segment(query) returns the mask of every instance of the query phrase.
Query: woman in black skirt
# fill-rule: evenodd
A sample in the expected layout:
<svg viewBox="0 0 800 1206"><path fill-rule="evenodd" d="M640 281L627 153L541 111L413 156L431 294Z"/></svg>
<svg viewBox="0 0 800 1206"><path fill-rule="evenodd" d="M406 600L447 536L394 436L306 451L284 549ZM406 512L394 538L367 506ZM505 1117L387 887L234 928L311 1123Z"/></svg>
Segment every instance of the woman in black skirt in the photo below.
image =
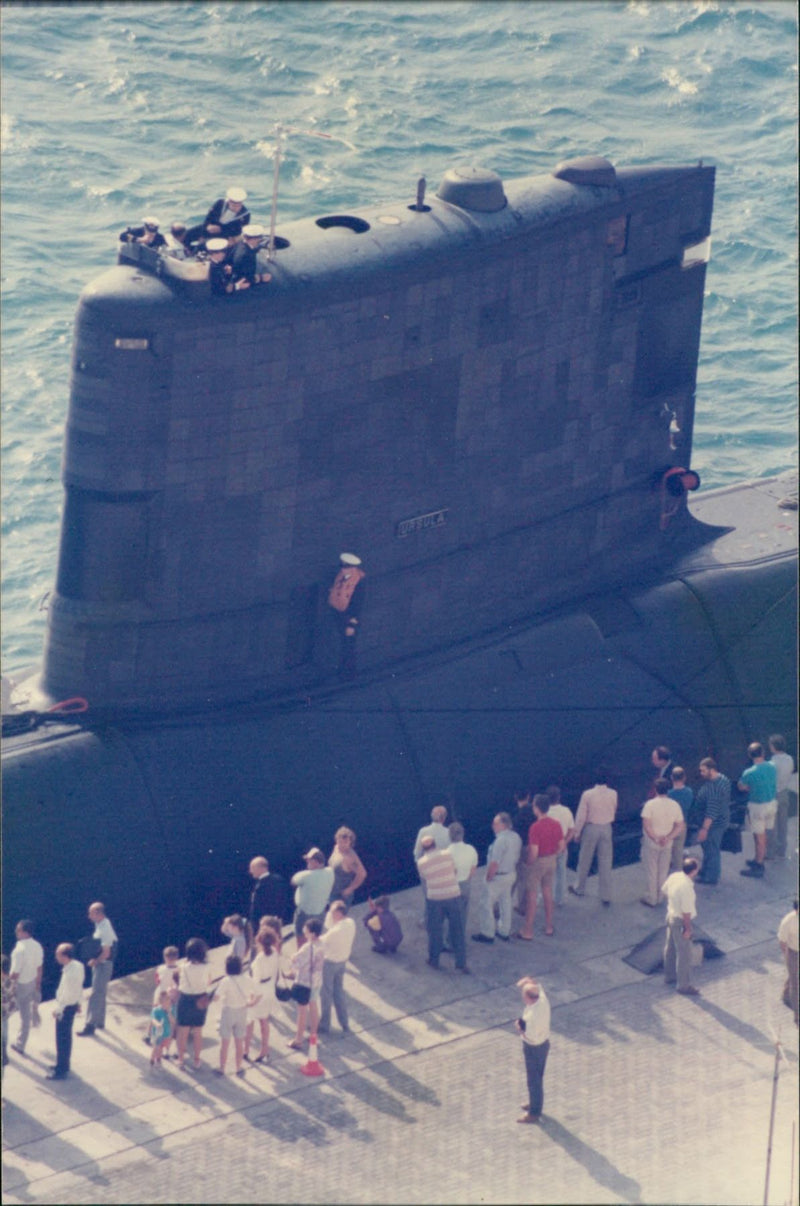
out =
<svg viewBox="0 0 800 1206"><path fill-rule="evenodd" d="M178 983L179 995L177 1009L177 1037L179 1068L184 1070L186 1049L190 1030L192 1034L195 1070L199 1068L202 1042L202 1028L205 1022L211 983L211 970L208 961L208 948L202 938L192 938L186 943L185 958L180 962Z"/></svg>

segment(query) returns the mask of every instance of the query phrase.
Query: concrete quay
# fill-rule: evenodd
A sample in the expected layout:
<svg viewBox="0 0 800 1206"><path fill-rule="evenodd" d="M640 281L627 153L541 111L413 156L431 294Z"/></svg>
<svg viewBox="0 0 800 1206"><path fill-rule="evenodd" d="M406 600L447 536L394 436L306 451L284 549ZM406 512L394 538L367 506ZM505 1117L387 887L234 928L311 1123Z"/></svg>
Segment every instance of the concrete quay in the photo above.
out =
<svg viewBox="0 0 800 1206"><path fill-rule="evenodd" d="M441 972L428 968L420 888L394 895L406 938L396 957L375 956L356 907L359 931L348 976L352 1036L331 1035L319 1046L326 1077L314 1080L299 1074L307 1056L287 1048L293 1033L292 1007L279 1005L272 1026L270 1064L249 1067L245 1080L211 1074L218 1060L214 1005L205 1029L204 1066L199 1073L180 1073L172 1063L152 1071L143 1037L152 995L152 970L113 982L106 1030L91 1039L75 1038L70 1079L51 1083L43 1076L54 1055L54 1029L48 1004L24 1058L13 1052L3 1080L3 1199L8 1203L616 1203L755 1204L763 1201L776 1037L781 1044L768 1202L796 1204L798 1163L791 1158L798 1113L798 1033L779 997L785 973L774 933L797 888L797 857L769 865L763 882L739 878L749 839L741 856L723 855L723 880L717 888L698 887L698 921L726 954L695 969L700 998L679 997L658 975L643 976L621 960L664 916L640 904L642 869L636 865L614 870L614 905L602 909L593 877L582 900L571 897L555 916L556 937L544 938L541 915L536 939L483 946L468 941L471 976L456 975L446 954ZM515 1125L525 1093L522 1053L511 1022L519 1013L516 981L524 972L540 976L554 1008L550 1058L545 1081L545 1115L539 1127ZM796 821L791 821L791 850L796 850Z"/></svg>

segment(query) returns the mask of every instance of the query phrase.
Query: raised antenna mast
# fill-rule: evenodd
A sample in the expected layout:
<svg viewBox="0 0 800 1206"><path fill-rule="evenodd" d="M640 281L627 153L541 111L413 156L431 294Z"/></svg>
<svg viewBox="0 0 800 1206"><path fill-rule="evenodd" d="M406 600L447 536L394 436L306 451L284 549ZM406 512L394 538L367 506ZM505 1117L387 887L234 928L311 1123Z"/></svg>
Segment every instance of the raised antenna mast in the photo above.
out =
<svg viewBox="0 0 800 1206"><path fill-rule="evenodd" d="M273 184L269 239L267 251L268 260L272 260L274 256L275 238L280 168L282 155L282 138L284 134L298 135L322 138L341 142L352 150L356 150L353 144L344 139L337 138L329 134L318 131L302 130L286 127L279 123L275 127L276 141L274 157Z"/></svg>

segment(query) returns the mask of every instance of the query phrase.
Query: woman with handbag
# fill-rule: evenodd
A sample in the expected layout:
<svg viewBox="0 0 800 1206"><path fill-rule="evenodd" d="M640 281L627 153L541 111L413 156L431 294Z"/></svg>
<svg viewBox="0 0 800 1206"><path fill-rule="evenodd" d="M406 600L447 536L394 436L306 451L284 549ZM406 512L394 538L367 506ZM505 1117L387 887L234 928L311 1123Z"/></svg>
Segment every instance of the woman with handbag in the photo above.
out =
<svg viewBox="0 0 800 1206"><path fill-rule="evenodd" d="M192 1034L194 1059L193 1066L198 1070L201 1065L202 1029L206 1019L206 1013L211 997L211 970L208 961L208 947L202 938L192 938L186 943L185 956L179 966L177 1020L177 1037L179 1068L185 1071L185 1056L190 1030Z"/></svg>
<svg viewBox="0 0 800 1206"><path fill-rule="evenodd" d="M305 938L304 943L292 958L289 976L294 981L290 995L298 1004L297 1028L295 1038L289 1045L293 1049L302 1050L307 1020L311 1034L316 1034L319 1021L319 1004L323 975L324 951L320 942L322 922L315 918L310 918L305 924L303 931Z"/></svg>
<svg viewBox="0 0 800 1206"><path fill-rule="evenodd" d="M265 930L271 932L274 940L274 949L280 954L283 941L283 923L280 917L272 915L267 915L260 919L258 932L256 936L256 946L260 935Z"/></svg>

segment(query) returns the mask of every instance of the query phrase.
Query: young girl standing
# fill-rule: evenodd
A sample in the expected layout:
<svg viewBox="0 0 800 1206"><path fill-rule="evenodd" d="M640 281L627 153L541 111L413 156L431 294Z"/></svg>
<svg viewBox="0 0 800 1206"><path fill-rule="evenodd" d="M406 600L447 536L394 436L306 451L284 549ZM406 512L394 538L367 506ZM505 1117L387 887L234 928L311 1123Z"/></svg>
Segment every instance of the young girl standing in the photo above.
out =
<svg viewBox="0 0 800 1206"><path fill-rule="evenodd" d="M172 1038L172 1019L170 1011L170 1000L168 991L162 990L158 995L158 999L151 1012L151 1019L150 1036L152 1048L150 1059L151 1066L160 1066L165 1051Z"/></svg>
<svg viewBox="0 0 800 1206"><path fill-rule="evenodd" d="M250 972L255 1002L248 1012L248 1018L245 1045L245 1059L250 1060L249 1051L256 1022L260 1029L260 1048L259 1053L252 1062L259 1063L267 1061L269 1057L269 1020L275 1000L275 987L278 971L279 957L273 930L266 928L259 931L256 940L257 952L251 963Z"/></svg>
<svg viewBox="0 0 800 1206"><path fill-rule="evenodd" d="M220 1054L220 1067L214 1070L217 1075L224 1075L231 1037L234 1039L236 1076L244 1076L242 1064L247 1023L247 1010L254 1002L254 996L252 992L252 981L243 972L241 959L235 955L229 955L226 960L226 974L216 993L217 999L222 1005L219 1027L221 1041Z"/></svg>

